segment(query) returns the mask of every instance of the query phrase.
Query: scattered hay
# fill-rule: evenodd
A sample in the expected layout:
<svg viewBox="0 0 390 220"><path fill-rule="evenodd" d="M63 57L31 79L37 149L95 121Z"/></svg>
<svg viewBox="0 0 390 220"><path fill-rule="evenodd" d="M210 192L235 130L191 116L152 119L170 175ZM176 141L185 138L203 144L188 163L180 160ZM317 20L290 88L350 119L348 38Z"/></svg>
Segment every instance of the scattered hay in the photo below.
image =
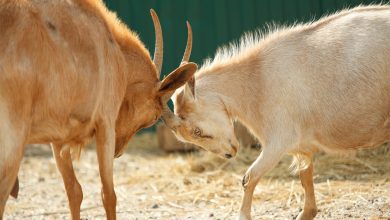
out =
<svg viewBox="0 0 390 220"><path fill-rule="evenodd" d="M235 219L240 205L242 193L241 180L246 170L259 154L258 150L243 147L235 160L223 160L201 150L185 154L179 153L168 154L157 148L157 142L154 134L145 133L134 138L131 142L126 154L115 161L115 183L118 202L117 210L119 219ZM368 151L360 151L354 155L347 156L317 155L315 159L315 189L319 210L318 219L390 219L390 146L384 146L377 149ZM20 186L19 198L15 200L10 198L6 206L5 219L69 219L69 211L67 207L67 200L61 178L56 168L48 146L33 146L28 148L19 174ZM255 191L253 206L254 219L293 219L303 206L303 191L296 175L292 175L289 169L291 158L287 157L261 180ZM104 212L100 198L100 184L95 149L91 146L82 153L80 161L75 163L76 171L84 191L81 217L85 219L105 219Z"/></svg>

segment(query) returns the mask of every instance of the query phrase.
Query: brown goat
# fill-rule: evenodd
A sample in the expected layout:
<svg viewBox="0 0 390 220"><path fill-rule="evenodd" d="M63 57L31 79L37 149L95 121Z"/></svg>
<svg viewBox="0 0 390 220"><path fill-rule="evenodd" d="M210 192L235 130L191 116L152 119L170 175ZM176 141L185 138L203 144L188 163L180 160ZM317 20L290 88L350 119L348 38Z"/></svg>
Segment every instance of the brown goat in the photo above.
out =
<svg viewBox="0 0 390 220"><path fill-rule="evenodd" d="M347 152L360 148L372 148L390 140L390 6L367 6L343 11L315 22L282 28L265 36L248 35L241 41L241 45L225 48L218 52L214 60L205 64L186 85L183 89L178 90L174 96L175 114L165 111L164 120L180 139L198 145L223 157L230 158L236 155L239 143L234 135L233 121L238 120L248 127L261 143L263 150L255 162L251 165L243 179L243 185L245 189L240 212L240 219L250 219L252 196L259 179L279 162L283 155L290 154L295 155L302 184L305 191L304 207L297 219L311 219L316 216L317 210L314 192L312 154L319 150L330 152Z"/></svg>
<svg viewBox="0 0 390 220"><path fill-rule="evenodd" d="M51 143L58 168L63 178L73 219L79 219L82 194L80 185L75 177L70 152L86 144L91 138L95 137L102 187L102 198L108 219L116 219L116 197L113 184L113 159L122 153L130 138L140 129L152 125L160 116L164 108L163 104L167 101L174 90L182 85L193 75L197 68L196 64L187 63L191 49L190 31L187 46L182 65L171 73L161 83L159 79L162 62L162 31L156 14L151 11L156 33L156 48L153 62L147 50L137 36L118 20L114 14L108 11L101 1L93 0L71 0L67 1L57 0L46 1L30 0L1 0L0 8L0 91L0 219L2 219L5 205L11 190L15 192L14 184L26 144L37 143Z"/></svg>

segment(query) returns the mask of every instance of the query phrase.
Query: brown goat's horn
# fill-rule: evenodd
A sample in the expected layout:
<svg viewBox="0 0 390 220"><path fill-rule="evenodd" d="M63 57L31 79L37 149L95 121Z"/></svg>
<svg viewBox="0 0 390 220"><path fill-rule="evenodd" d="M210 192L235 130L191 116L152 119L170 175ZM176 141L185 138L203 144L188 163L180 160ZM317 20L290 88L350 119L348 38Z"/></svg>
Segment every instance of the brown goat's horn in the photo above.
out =
<svg viewBox="0 0 390 220"><path fill-rule="evenodd" d="M182 59L182 63L187 62L189 62L189 59L191 54L192 48L192 29L190 24L187 20L186 25L187 23L187 28L188 34L186 48Z"/></svg>
<svg viewBox="0 0 390 220"><path fill-rule="evenodd" d="M187 20L186 24L187 22L188 35L186 48L183 56L182 63L189 62L190 54L191 56L192 46L192 29L190 24ZM186 87L187 85L189 90L190 89L194 97L195 93L195 76L194 76L187 82Z"/></svg>
<svg viewBox="0 0 390 220"><path fill-rule="evenodd" d="M164 103L163 106L162 118L165 124L171 129L175 131L176 129L176 125L178 124L179 118L176 116L174 114L169 108L167 103L172 95L173 93L169 94L166 94L162 99ZM181 64L189 62L190 57L192 48L192 29L190 24L187 20L187 26L188 34L186 47L182 60ZM195 79L190 79L193 80Z"/></svg>
<svg viewBox="0 0 390 220"><path fill-rule="evenodd" d="M153 61L155 65L157 70L157 74L158 78L160 78L162 66L163 58L163 36L160 22L158 17L156 13L152 8L150 11L154 26L155 32L155 38L156 36L155 43L155 49L153 59Z"/></svg>

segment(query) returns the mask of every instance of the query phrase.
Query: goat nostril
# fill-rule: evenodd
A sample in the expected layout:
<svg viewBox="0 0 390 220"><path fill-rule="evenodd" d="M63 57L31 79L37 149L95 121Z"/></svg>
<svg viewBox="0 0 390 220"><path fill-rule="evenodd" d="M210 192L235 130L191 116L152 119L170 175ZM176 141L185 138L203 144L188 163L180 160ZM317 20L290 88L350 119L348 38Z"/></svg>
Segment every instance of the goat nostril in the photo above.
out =
<svg viewBox="0 0 390 220"><path fill-rule="evenodd" d="M225 158L229 159L232 158L232 155L227 153L225 154Z"/></svg>

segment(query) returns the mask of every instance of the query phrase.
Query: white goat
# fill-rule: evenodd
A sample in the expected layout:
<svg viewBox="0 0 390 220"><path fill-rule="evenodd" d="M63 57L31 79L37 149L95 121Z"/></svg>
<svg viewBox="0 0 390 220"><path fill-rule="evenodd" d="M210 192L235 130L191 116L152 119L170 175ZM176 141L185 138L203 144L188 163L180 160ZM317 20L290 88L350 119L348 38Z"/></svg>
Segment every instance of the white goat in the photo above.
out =
<svg viewBox="0 0 390 220"><path fill-rule="evenodd" d="M173 98L176 114L166 111L163 119L175 133L179 139L199 145L205 149L227 158L233 157L238 149L238 142L234 135L233 121L238 120L248 127L260 141L263 147L262 153L250 167L243 178L244 195L240 212L240 219L250 219L251 203L254 190L260 178L277 164L285 153L293 154L297 160L297 165L305 194L304 210L299 214L298 219L313 219L317 212L313 184L312 154L319 150L330 152L345 152L361 148L370 148L381 144L390 140L390 6L377 6L359 7L334 14L316 22L279 29L263 37L256 35L246 35L238 46L233 45L219 51L213 61L208 62L196 73L195 78L187 83L185 87L178 91Z"/></svg>

